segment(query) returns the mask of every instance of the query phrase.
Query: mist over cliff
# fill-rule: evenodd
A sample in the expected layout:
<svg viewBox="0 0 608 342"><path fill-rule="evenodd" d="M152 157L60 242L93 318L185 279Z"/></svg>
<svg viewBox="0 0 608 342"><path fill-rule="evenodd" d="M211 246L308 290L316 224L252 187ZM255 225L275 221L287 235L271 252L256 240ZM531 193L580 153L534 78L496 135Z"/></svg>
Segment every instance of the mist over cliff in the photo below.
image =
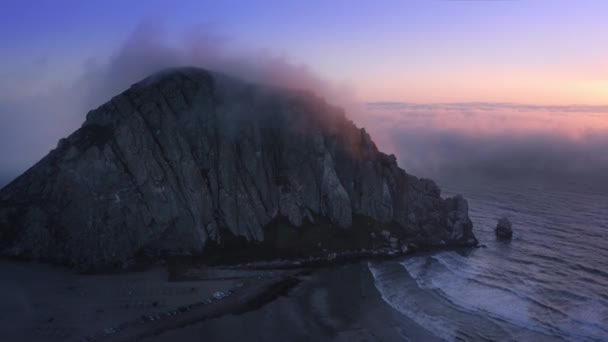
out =
<svg viewBox="0 0 608 342"><path fill-rule="evenodd" d="M411 246L471 246L476 244L466 200L460 196L442 198L438 187L433 181L412 176L399 167L395 156L380 152L370 135L347 118L344 112L313 93L250 83L199 68L178 68L162 71L144 79L89 113L83 125L66 138L60 140L56 148L22 175L0 191L0 252L4 255L66 263L82 269L126 264L142 253L149 257L202 255L217 246L243 249L252 245L273 251L275 257L299 253L303 255L328 250L373 249L382 237L396 250L406 250Z"/></svg>
<svg viewBox="0 0 608 342"><path fill-rule="evenodd" d="M311 91L331 100L334 104L343 105L349 99L351 90L349 86L328 81L304 63L269 49L250 48L209 27L190 27L178 34L181 38L178 43L170 42L168 31L160 21L148 20L140 23L109 55L92 56L68 73L58 73L46 57L38 59L26 68L15 69L0 78L0 172L6 173L9 180L26 170L29 166L42 157L61 139L79 127L88 111L101 105L128 87L151 74L167 68L186 66L195 66L239 76L242 80L286 88Z"/></svg>

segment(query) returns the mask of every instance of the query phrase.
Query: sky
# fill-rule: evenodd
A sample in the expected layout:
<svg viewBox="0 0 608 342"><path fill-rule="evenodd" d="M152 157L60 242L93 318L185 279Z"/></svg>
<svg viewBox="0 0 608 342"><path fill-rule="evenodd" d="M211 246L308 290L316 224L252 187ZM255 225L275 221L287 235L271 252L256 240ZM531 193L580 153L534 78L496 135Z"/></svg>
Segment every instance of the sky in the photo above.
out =
<svg viewBox="0 0 608 342"><path fill-rule="evenodd" d="M367 127L382 148L397 155L402 165L421 173L453 167L452 156L470 157L472 146L495 146L495 150L472 153L480 158L521 157L516 163L539 159L525 155L552 156L556 164L539 164L539 172L568 162L583 151L591 158L576 163L601 171L605 160L594 155L605 146L608 120L608 2L603 0L467 1L355 1L339 0L275 1L271 0L213 1L133 1L2 0L0 4L0 180L13 178L53 149L57 141L81 125L87 111L99 105L134 82L159 68L188 64L219 69L250 80L291 87L311 88L332 101L345 106L357 123ZM461 150L439 153L438 142L447 141Z"/></svg>

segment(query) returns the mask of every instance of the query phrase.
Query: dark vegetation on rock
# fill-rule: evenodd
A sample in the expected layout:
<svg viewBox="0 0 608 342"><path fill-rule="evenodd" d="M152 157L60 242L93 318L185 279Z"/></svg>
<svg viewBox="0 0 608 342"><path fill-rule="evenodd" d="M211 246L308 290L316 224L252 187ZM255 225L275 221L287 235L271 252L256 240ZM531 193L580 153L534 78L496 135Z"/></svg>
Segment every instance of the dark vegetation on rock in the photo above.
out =
<svg viewBox="0 0 608 342"><path fill-rule="evenodd" d="M381 153L365 130L357 127L338 109L312 93L272 88L251 84L196 68L180 68L161 72L145 79L88 114L82 127L66 138L42 160L0 191L0 250L3 255L65 263L83 269L124 265L141 254L150 259L172 256L235 254L266 254L274 256L299 256L318 251L376 247L382 231L388 231L393 244L431 246L447 245L462 246L476 244L466 200L459 196L443 200L434 181L414 177L398 167L395 156Z"/></svg>

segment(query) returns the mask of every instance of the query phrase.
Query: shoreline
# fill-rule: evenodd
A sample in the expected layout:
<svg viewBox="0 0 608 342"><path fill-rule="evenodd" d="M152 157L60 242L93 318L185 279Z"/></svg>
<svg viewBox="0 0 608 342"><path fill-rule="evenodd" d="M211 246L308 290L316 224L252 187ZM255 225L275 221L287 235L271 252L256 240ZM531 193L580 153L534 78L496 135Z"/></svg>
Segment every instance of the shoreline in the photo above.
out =
<svg viewBox="0 0 608 342"><path fill-rule="evenodd" d="M50 340L127 341L140 340L163 341L176 334L187 340L196 339L198 329L203 326L215 333L227 328L224 324L245 316L249 322L262 321L275 310L285 312L284 316L296 315L302 321L314 320L318 323L307 338L300 339L334 340L332 336L369 333L370 328L377 334L390 334L389 340L404 340L392 327L383 326L384 322L368 317L373 311L398 321L409 321L385 303L374 286L372 275L367 268L367 261L361 259L345 261L338 258L329 262L296 269L240 268L205 267L190 269L190 274L179 279L169 272L167 265L150 270L109 274L84 275L59 267L32 262L28 263L0 260L0 272L7 281L0 286L4 302L15 316L0 321L0 340L15 340L46 341ZM246 334L267 333L271 338L276 333L290 339L306 333L295 327L285 330L289 323L277 323L276 327L270 326L259 331L254 324ZM315 305L332 306L331 313L319 318ZM317 304L319 293L329 293L326 304ZM432 336L421 327L416 327L417 334ZM324 320L347 322L333 327ZM349 297L343 301L334 302L331 297L340 298L344 296ZM15 303L15 297L25 298L22 303ZM417 325L409 322L406 331ZM247 335L243 335L233 340L246 339ZM356 305L358 309L354 311L348 305ZM359 291L353 290L352 285L360 287ZM352 328L361 322L363 326Z"/></svg>
<svg viewBox="0 0 608 342"><path fill-rule="evenodd" d="M339 296L350 283L337 279L332 283L324 283L319 274L334 280L333 271L346 269L361 276L352 281L364 282L369 296L377 299L372 306L392 309L381 297L374 285L371 273L363 264L386 261L445 250L472 250L471 247L449 246L403 250L387 248L347 251L297 259L281 259L270 261L257 261L241 264L212 266L194 262L165 262L136 269L123 269L113 272L83 274L64 266L4 258L0 259L0 275L5 272L4 279L11 279L3 287L23 288L20 296L31 302L14 310L18 316L20 311L30 311L30 321L25 317L23 322L13 319L13 324L25 326L21 332L0 319L0 328L6 325L9 335L0 332L0 340L4 336L35 341L72 339L91 341L126 341L150 338L172 331L180 331L189 326L196 326L208 321L221 320L228 316L241 315L264 310L266 306L290 297L291 291L298 288L310 288L311 279L321 288L329 288ZM32 285L38 282L49 282L49 288L39 288ZM351 292L349 301L356 303L361 299ZM3 291L6 301L11 302L11 291ZM407 321L401 313L397 313L398 320ZM341 308L334 314L339 315L342 310L348 312L349 308ZM418 324L409 322L408 329ZM308 311L301 319L307 320ZM326 336L324 330L316 333ZM419 326L413 330L425 330ZM399 340L394 336L389 340Z"/></svg>
<svg viewBox="0 0 608 342"><path fill-rule="evenodd" d="M367 262L362 261L343 265L337 265L314 269L309 274L300 274L301 281L282 295L278 295L263 306L255 310L231 314L198 322L178 329L170 330L148 338L144 341L159 342L181 340L209 340L236 341L250 340L329 341L350 341L354 340L377 341L440 341L437 337L387 304L375 287L373 277L367 266Z"/></svg>
<svg viewBox="0 0 608 342"><path fill-rule="evenodd" d="M217 292L212 296L199 302L142 318L129 322L125 322L110 330L94 336L86 336L85 341L107 341L111 342L128 341L135 341L159 335L169 331L182 328L208 320L232 314L239 314L255 310L286 292L300 281L294 275L282 275L278 279L272 278L254 280L221 292Z"/></svg>

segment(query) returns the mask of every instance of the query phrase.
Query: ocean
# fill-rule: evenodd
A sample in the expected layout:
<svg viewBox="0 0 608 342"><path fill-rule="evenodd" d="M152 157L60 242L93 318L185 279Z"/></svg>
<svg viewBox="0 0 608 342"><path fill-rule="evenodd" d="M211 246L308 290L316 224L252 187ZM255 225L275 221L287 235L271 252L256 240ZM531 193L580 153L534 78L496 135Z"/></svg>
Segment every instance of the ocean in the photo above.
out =
<svg viewBox="0 0 608 342"><path fill-rule="evenodd" d="M474 231L483 247L464 252L449 251L413 256L402 260L368 264L376 285L387 304L445 340L530 341L608 341L608 194L597 187L563 183L558 186L533 182L480 182L467 184L439 183L444 195L463 194L469 203L470 216L474 224ZM500 217L508 217L513 224L514 235L511 241L496 241L494 229Z"/></svg>

